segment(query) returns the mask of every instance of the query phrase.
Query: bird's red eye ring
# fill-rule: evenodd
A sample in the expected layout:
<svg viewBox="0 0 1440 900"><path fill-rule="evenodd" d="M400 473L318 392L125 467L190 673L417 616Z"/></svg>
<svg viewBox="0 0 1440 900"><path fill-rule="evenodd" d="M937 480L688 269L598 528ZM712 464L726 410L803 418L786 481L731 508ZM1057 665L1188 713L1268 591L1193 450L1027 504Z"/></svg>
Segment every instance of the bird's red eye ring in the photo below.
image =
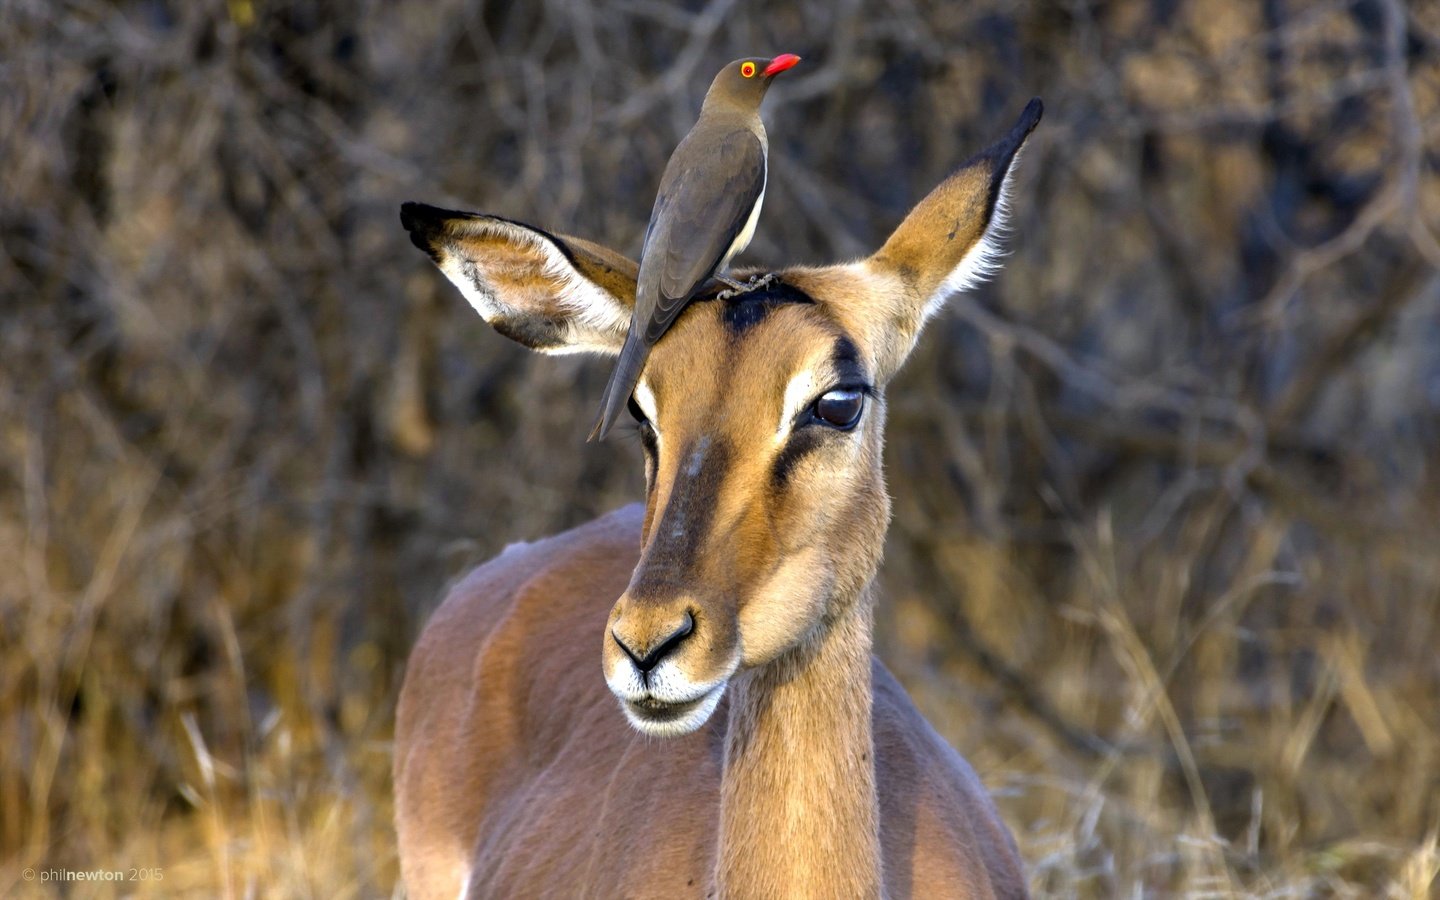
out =
<svg viewBox="0 0 1440 900"><path fill-rule="evenodd" d="M756 67L754 63L748 61L741 64L740 71L742 76L748 78L753 77L756 71Z"/></svg>

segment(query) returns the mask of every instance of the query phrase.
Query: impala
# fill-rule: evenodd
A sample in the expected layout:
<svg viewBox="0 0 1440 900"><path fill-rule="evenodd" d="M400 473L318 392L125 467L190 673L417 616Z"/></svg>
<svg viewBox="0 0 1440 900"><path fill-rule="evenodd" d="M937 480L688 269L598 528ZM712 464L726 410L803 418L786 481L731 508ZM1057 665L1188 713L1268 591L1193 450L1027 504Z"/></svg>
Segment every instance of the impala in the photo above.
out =
<svg viewBox="0 0 1440 900"><path fill-rule="evenodd" d="M646 500L554 537L511 547L461 580L429 622L410 659L397 714L394 772L402 875L412 897L1023 897L1027 891L1015 842L970 766L935 732L872 652L874 582L890 513L881 465L886 386L944 301L994 271L1013 164L1042 111L1034 99L1006 137L962 166L913 209L878 251L860 262L766 272L751 292L718 298L718 285L689 306L650 356L630 404L645 452ZM636 263L605 247L492 216L452 212L412 203L401 210L409 234L495 330L540 352L616 354L625 339L635 287Z"/></svg>

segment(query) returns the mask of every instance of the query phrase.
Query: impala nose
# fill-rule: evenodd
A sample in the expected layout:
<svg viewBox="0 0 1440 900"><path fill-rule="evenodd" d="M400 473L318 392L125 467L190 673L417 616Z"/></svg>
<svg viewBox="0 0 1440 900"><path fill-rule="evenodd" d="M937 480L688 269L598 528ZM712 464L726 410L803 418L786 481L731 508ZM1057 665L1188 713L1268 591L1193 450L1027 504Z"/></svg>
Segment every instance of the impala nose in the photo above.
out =
<svg viewBox="0 0 1440 900"><path fill-rule="evenodd" d="M656 667L665 657L669 655L692 633L694 626L693 616L687 611L676 625L668 630L662 630L663 636L656 640L646 642L643 635L626 634L623 619L614 626L611 631L612 637L620 648L630 659L641 674L646 674Z"/></svg>

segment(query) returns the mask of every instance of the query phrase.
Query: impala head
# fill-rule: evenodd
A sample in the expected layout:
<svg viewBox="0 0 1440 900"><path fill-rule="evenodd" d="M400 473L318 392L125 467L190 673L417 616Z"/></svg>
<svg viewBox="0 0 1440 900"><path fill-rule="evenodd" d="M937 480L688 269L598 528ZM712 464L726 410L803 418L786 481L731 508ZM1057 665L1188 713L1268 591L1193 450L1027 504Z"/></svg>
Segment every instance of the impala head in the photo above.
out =
<svg viewBox="0 0 1440 900"><path fill-rule="evenodd" d="M910 352L925 321L955 292L971 286L994 269L1012 163L1040 116L1040 102L1032 101L1007 137L973 158L917 205L876 253L856 263L779 271L764 288L725 301L703 292L654 348L630 404L644 451L648 487L642 553L628 588L615 602L603 640L604 676L633 726L649 734L672 735L694 731L707 720L736 672L765 665L817 638L858 598L877 568L889 511L881 467L886 385ZM628 326L637 270L633 262L601 246L497 218L405 204L401 218L412 236L497 331L542 352L619 352Z"/></svg>

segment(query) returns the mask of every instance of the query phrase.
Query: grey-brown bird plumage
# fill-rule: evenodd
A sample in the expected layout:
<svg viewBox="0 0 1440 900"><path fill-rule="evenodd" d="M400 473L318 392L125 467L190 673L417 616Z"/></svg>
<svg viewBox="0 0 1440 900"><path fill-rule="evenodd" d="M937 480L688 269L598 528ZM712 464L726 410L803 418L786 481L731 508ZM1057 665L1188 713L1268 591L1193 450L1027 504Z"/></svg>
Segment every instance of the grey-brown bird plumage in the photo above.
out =
<svg viewBox="0 0 1440 900"><path fill-rule="evenodd" d="M772 77L797 63L799 58L787 53L773 59L741 59L725 66L710 87L697 123L676 148L664 170L642 248L635 303L630 328L607 387L591 439L603 439L630 398L651 349L703 285L748 244L755 226L766 185L768 143L758 108Z"/></svg>

